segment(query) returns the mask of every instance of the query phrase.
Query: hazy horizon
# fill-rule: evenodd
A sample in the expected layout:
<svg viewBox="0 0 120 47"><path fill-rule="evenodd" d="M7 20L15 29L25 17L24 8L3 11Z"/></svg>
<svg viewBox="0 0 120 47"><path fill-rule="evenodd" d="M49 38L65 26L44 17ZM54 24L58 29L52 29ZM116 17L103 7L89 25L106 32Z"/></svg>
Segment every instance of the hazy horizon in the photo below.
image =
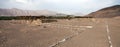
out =
<svg viewBox="0 0 120 47"><path fill-rule="evenodd" d="M16 8L26 10L49 10L62 13L70 14L73 13L71 14L78 13L87 14L98 10L103 8L115 5L120 5L120 1L118 0L108 0L110 1L106 0L1 0L0 3L0 8L6 8L4 9L9 8L9 9L12 8Z"/></svg>

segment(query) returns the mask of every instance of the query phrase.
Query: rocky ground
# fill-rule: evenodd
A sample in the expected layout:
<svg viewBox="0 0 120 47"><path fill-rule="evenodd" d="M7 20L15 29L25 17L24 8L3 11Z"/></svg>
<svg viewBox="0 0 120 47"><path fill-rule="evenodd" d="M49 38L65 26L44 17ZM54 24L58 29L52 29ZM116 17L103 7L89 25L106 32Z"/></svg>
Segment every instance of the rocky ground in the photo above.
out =
<svg viewBox="0 0 120 47"><path fill-rule="evenodd" d="M119 23L120 24L119 20L120 20L119 18L82 18L78 19L66 20L67 19L58 20L58 22L46 23L38 23L41 25L37 25L39 24L33 26L33 22L32 24L29 24L23 20L24 21L20 20L0 20L0 47L120 47L120 38L119 40L120 36L119 34L120 32L120 27Z"/></svg>

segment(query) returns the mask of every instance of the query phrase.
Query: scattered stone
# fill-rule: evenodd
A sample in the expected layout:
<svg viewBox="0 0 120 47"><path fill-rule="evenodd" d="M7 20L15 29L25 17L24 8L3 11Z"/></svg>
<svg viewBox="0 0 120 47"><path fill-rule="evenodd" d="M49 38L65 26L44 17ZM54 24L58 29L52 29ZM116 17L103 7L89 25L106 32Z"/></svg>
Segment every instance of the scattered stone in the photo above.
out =
<svg viewBox="0 0 120 47"><path fill-rule="evenodd" d="M85 26L88 28L93 28L93 26Z"/></svg>
<svg viewBox="0 0 120 47"><path fill-rule="evenodd" d="M3 32L1 31L0 31L1 34Z"/></svg>
<svg viewBox="0 0 120 47"><path fill-rule="evenodd" d="M43 26L43 28L48 28L45 26Z"/></svg>

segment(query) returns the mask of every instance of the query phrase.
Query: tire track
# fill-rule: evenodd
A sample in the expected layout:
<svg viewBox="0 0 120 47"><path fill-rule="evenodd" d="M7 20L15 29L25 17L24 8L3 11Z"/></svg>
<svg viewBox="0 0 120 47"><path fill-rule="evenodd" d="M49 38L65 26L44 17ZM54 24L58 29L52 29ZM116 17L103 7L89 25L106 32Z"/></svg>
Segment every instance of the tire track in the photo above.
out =
<svg viewBox="0 0 120 47"><path fill-rule="evenodd" d="M44 25L53 27L57 27L68 28L93 28L93 26L81 26L71 25L67 25L57 24L45 23L41 25Z"/></svg>
<svg viewBox="0 0 120 47"><path fill-rule="evenodd" d="M74 37L78 35L83 32L82 30L82 32L78 32L65 38L59 41L58 42L51 45L48 47L56 47L60 44L61 44Z"/></svg>
<svg viewBox="0 0 120 47"><path fill-rule="evenodd" d="M109 46L112 47L113 47L111 39L109 27L108 22L108 20L106 20L106 29L108 38Z"/></svg>
<svg viewBox="0 0 120 47"><path fill-rule="evenodd" d="M93 28L93 26L78 26L68 25L56 24L52 24L48 23L50 24L46 23L48 24L42 24L44 25L52 27L64 28L73 29L71 30L76 29L77 29L77 31L73 31L71 32L76 32L71 35L62 39L59 41L49 46L50 47L54 47L58 46L58 45L63 43L72 38L78 35L84 31L78 31L81 30L85 30L87 28Z"/></svg>

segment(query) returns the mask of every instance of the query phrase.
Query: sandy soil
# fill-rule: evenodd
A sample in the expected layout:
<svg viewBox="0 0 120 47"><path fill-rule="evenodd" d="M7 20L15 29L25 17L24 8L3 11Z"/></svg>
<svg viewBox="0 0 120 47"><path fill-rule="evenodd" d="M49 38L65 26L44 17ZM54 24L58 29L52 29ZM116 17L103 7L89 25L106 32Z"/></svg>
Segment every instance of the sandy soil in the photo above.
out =
<svg viewBox="0 0 120 47"><path fill-rule="evenodd" d="M119 32L120 34L119 28L120 28L119 24L120 24L119 20L120 20L119 18L109 18L103 19L87 18L80 18L81 19L64 20L66 19L60 20L57 21L59 22L45 23L40 24L42 25L30 26L30 25L25 23L21 23L21 21L19 20L11 21L13 20L1 20L0 23L0 47L111 47L109 46L116 47L120 47L120 39L119 39L120 37Z"/></svg>

